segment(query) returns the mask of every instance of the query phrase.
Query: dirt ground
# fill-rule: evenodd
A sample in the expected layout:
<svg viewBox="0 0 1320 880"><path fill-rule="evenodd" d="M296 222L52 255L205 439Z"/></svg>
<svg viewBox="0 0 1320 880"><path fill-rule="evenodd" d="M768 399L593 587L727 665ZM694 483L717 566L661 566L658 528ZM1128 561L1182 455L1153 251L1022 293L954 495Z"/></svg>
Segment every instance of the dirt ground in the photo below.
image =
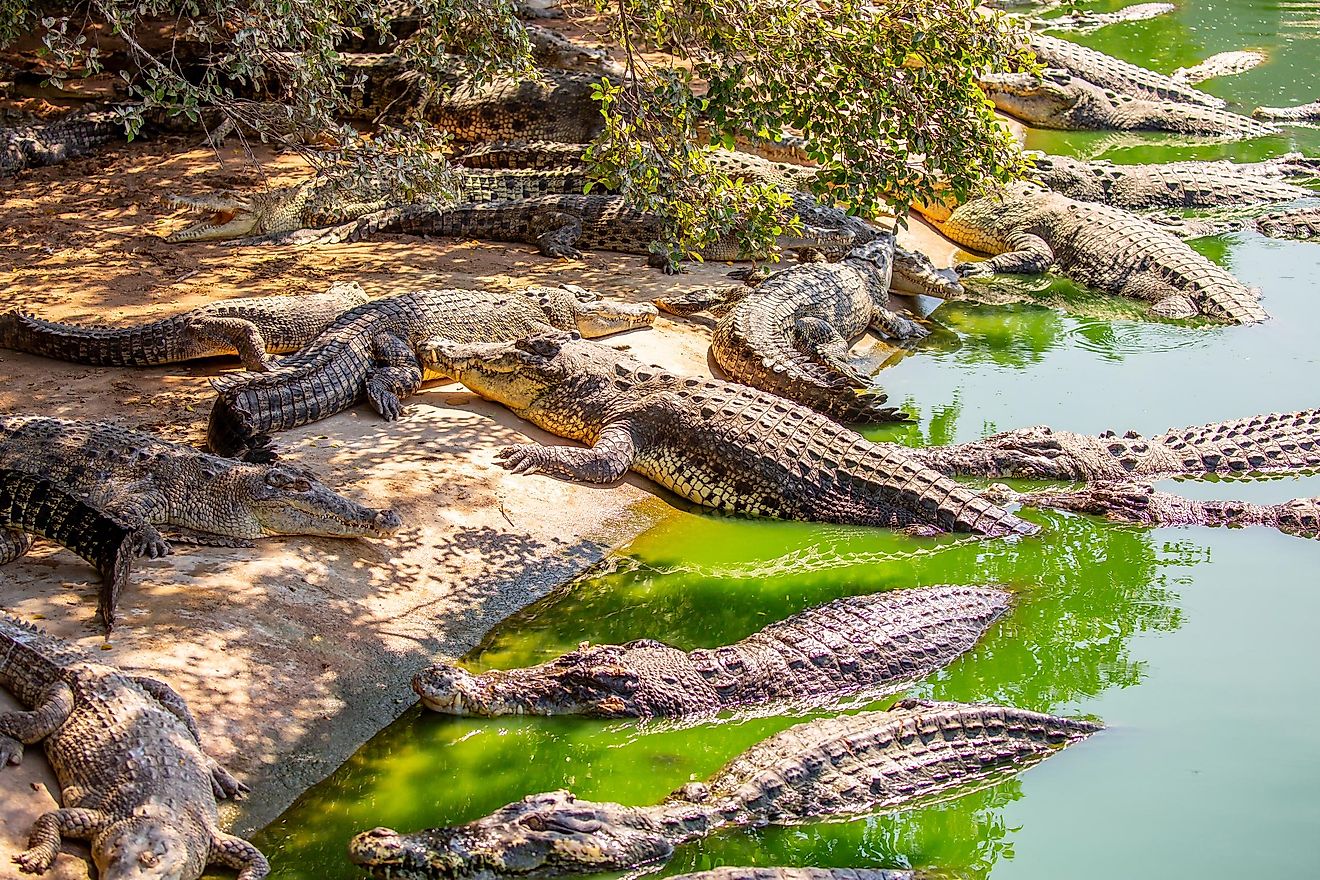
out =
<svg viewBox="0 0 1320 880"><path fill-rule="evenodd" d="M410 400L404 419L388 425L366 407L279 436L282 452L365 504L397 509L406 526L390 540L274 539L240 550L181 546L167 559L138 562L112 638L103 637L95 620L95 576L80 559L46 544L0 571L5 608L81 645L103 661L161 677L178 688L199 718L205 747L253 790L226 818L240 834L262 826L411 704L410 675L427 662L464 653L497 623L664 517L670 509L657 488L636 476L615 487L595 488L506 473L494 460L501 446L524 441L561 442L451 384L428 388ZM262 185L236 149L217 154L176 139L115 147L98 155L0 182L0 308L16 307L55 319L123 324L233 297L317 291L337 280L357 280L372 297L435 285L461 287L568 281L634 302L703 284L726 283L727 265L700 265L672 278L646 267L643 258L600 253L580 262L545 259L529 247L385 237L371 242L322 248L236 249L213 244L169 245L158 238L183 221L161 196ZM210 403L208 377L239 367L230 361L141 370L84 367L0 350L0 411L114 420L200 444ZM17 767L0 772L0 878L18 877L9 857L23 846L32 819L57 805L58 789L38 747ZM662 319L655 329L613 338L645 360L685 373L709 373L706 322ZM51 875L59 880L86 878L85 849L68 845ZM261 153L276 183L306 173L296 159ZM922 246L946 264L952 249L923 236ZM14 704L0 691L0 712Z"/></svg>

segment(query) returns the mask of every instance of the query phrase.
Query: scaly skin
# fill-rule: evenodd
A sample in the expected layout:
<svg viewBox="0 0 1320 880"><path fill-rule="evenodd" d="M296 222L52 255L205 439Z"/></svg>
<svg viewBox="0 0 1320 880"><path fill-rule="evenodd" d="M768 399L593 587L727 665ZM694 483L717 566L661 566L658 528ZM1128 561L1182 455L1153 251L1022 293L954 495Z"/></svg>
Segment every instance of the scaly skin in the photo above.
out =
<svg viewBox="0 0 1320 880"><path fill-rule="evenodd" d="M1031 47L1043 65L1068 71L1076 77L1101 88L1131 97L1153 101L1182 103L1214 108L1224 108L1225 101L1166 76L1069 41L1039 33L1032 33Z"/></svg>
<svg viewBox="0 0 1320 880"><path fill-rule="evenodd" d="M1039 154L1032 157L1034 168L1032 178L1050 189L1080 201L1097 202L1122 209L1236 207L1254 203L1288 201L1315 196L1316 192L1282 180L1286 174L1313 175L1317 169L1305 167L1305 160L1298 155L1293 166L1281 163L1179 162L1159 164L1119 165L1104 161L1083 161L1067 157Z"/></svg>
<svg viewBox="0 0 1320 880"><path fill-rule="evenodd" d="M969 249L992 256L984 262L959 264L958 271L963 277L997 273L1039 274L1054 268L1071 279L1107 293L1152 302L1152 313L1165 317L1189 317L1197 315L1238 324L1258 323L1269 317L1259 303L1258 293L1163 229L1121 209L1078 201L1019 180L994 193L972 199L953 210L942 204L913 205L952 240Z"/></svg>
<svg viewBox="0 0 1320 880"><path fill-rule="evenodd" d="M428 709L448 714L490 717L502 715L583 715L593 717L709 716L724 711L786 704L813 709L843 699L892 693L937 671L971 648L991 624L1009 608L1011 594L995 588L939 586L844 598L804 611L726 647L686 652L654 640L639 640L622 645L586 646L535 667L472 674L450 663L430 667L415 675L412 686Z"/></svg>
<svg viewBox="0 0 1320 880"><path fill-rule="evenodd" d="M270 433L303 425L334 415L365 399L387 420L399 419L403 411L402 399L417 391L425 380L443 378L419 359L419 348L437 338L471 342L503 340L557 328L597 337L649 325L657 313L653 306L602 301L593 292L569 286L558 288L534 287L519 291L427 290L381 298L345 313L312 342L265 374L225 377L212 382L219 394L210 415L207 444L217 454L269 461Z"/></svg>
<svg viewBox="0 0 1320 880"><path fill-rule="evenodd" d="M78 363L102 366L152 366L205 358L237 355L249 370L266 370L273 366L268 354L295 352L313 339L340 314L367 301L366 293L355 283L332 285L326 293L301 296L272 296L216 302L163 319L123 327L89 326L52 322L17 312L0 313L0 347Z"/></svg>
<svg viewBox="0 0 1320 880"><path fill-rule="evenodd" d="M98 612L108 631L113 626L118 595L128 581L136 537L134 530L41 477L7 468L0 468L0 565L11 561L27 552L31 545L31 535L45 537L58 543L93 565L101 576L102 584L98 599Z"/></svg>
<svg viewBox="0 0 1320 880"><path fill-rule="evenodd" d="M1247 225L1264 235L1275 238L1301 240L1312 240L1320 238L1320 208L1308 208L1288 209L1266 213L1247 221ZM1307 193L1312 196L1317 194Z"/></svg>
<svg viewBox="0 0 1320 880"><path fill-rule="evenodd" d="M978 84L997 109L1034 127L1069 130L1165 131L1197 136L1240 139L1261 137L1278 133L1276 128L1226 110L1193 104L1133 97L1112 92L1058 69L1048 69L1042 74L989 74L978 77Z"/></svg>
<svg viewBox="0 0 1320 880"><path fill-rule="evenodd" d="M261 880L270 870L265 858L251 843L220 831L216 801L246 790L201 749L196 723L184 700L164 682L101 665L16 618L0 613L0 683L32 711L0 714L0 767L21 762L23 744L42 742L61 789L62 808L43 814L34 824L27 850L14 857L20 872L42 875L53 865L63 837L89 839L92 859L102 880L197 880L211 863L239 869L238 880Z"/></svg>
<svg viewBox="0 0 1320 880"><path fill-rule="evenodd" d="M1281 414L1272 414L1169 431L1148 438L1134 432L1088 436L1041 426L1000 433L978 441L953 446L912 449L911 454L931 468L947 474L1082 481L1130 481L1136 478L1148 481L1170 477L1251 472L1276 473L1320 469L1320 409Z"/></svg>
<svg viewBox="0 0 1320 880"><path fill-rule="evenodd" d="M1102 516L1116 522L1165 527L1190 526L1215 526L1226 527L1269 526L1300 537L1320 538L1320 498L1297 499L1272 505L1233 501L1201 501L1155 490L1150 484L1135 482L1098 483L1076 491L1055 491L1020 493L1001 486L995 487L995 495L1005 502L1014 501L1039 507L1049 507Z"/></svg>
<svg viewBox="0 0 1320 880"><path fill-rule="evenodd" d="M1112 12L1098 13L1092 11L1071 9L1061 16L1049 18L1037 18L1032 22L1036 27L1052 30L1064 30L1080 33L1095 31L1115 24L1148 20L1168 15L1177 9L1173 4L1162 2L1143 2L1124 7ZM991 3L985 5L998 6L1009 4Z"/></svg>
<svg viewBox="0 0 1320 880"><path fill-rule="evenodd" d="M544 878L622 870L668 861L677 845L731 826L798 823L820 818L853 816L936 798L953 789L1017 772L1101 729L1099 725L1003 707L908 701L888 711L821 719L794 726L752 747L721 770L707 785L690 782L657 806L637 807L579 800L565 790L530 796L466 825L402 834L381 827L358 835L349 844L349 859L376 877L403 880L491 880L498 878Z"/></svg>
<svg viewBox="0 0 1320 880"><path fill-rule="evenodd" d="M823 868L747 867L722 867L711 870L673 876L670 880L916 880L917 874L911 871L885 869Z"/></svg>
<svg viewBox="0 0 1320 880"><path fill-rule="evenodd" d="M1250 50L1234 50L1215 54L1190 67L1176 69L1169 77L1178 83L1198 83L1208 79L1238 75L1255 68L1268 59L1263 53Z"/></svg>
<svg viewBox="0 0 1320 880"><path fill-rule="evenodd" d="M98 147L124 138L123 122L113 113L106 110L84 113L75 113L49 123L10 128L0 128L0 177L11 176L26 168L56 164L91 153Z"/></svg>
<svg viewBox="0 0 1320 880"><path fill-rule="evenodd" d="M541 472L579 482L611 483L631 469L694 502L722 511L774 518L911 528L926 533L957 531L992 536L1036 533L1037 527L984 500L977 493L917 465L902 448L874 444L821 415L766 392L717 380L678 376L644 365L627 355L598 344L545 335L509 343L478 345L439 344L426 353L427 368L454 377L479 395L500 403L547 431L588 445L592 448L513 446L501 454L506 467L522 473Z"/></svg>
<svg viewBox="0 0 1320 880"><path fill-rule="evenodd" d="M1299 122L1314 121L1320 118L1320 100L1308 104L1289 107L1257 107L1252 114L1254 118L1292 122Z"/></svg>
<svg viewBox="0 0 1320 880"><path fill-rule="evenodd" d="M237 462L202 453L190 447L109 423L84 422L33 416L0 416L0 466L40 476L139 531L140 551L153 557L169 553L169 545L155 526L166 526L179 540L226 546L247 546L250 539L278 535L311 535L335 537L385 536L396 531L401 522L394 512L363 507L333 492L304 469L290 465L258 465Z"/></svg>

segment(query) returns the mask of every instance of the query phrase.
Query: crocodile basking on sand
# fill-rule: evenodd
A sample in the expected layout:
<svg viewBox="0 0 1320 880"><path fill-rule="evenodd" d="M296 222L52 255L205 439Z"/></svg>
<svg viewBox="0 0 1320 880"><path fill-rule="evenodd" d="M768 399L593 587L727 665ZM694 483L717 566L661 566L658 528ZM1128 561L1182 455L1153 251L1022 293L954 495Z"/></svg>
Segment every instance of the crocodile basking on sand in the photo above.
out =
<svg viewBox="0 0 1320 880"><path fill-rule="evenodd" d="M1158 102L1171 102L1198 105L1210 108L1222 108L1227 105L1225 101L1167 76L1070 41L1036 32L1031 34L1030 44L1042 66L1063 70L1086 82L1121 95Z"/></svg>
<svg viewBox="0 0 1320 880"><path fill-rule="evenodd" d="M426 354L427 368L457 379L477 394L497 402L541 428L590 447L525 445L506 448L500 455L506 467L520 473L540 472L579 482L612 483L631 469L689 500L722 511L786 519L906 528L925 533L957 531L992 536L1035 533L1039 528L986 501L978 493L920 466L899 446L874 444L822 415L767 392L719 380L674 375L603 345L546 334L510 343L435 346Z"/></svg>
<svg viewBox="0 0 1320 880"><path fill-rule="evenodd" d="M705 783L687 783L658 805L639 807L581 800L564 790L526 797L465 825L402 834L382 827L357 835L349 844L349 859L376 877L397 880L490 880L497 878L544 878L622 870L666 862L680 843L703 838L725 827L796 824L823 818L845 818L936 799L1016 773L1101 729L1099 724L997 706L906 701L892 709L816 720L791 727L751 747Z"/></svg>
<svg viewBox="0 0 1320 880"><path fill-rule="evenodd" d="M874 387L869 377L848 363L849 342L870 328L900 339L919 338L929 332L889 308L889 291L894 255L893 235L885 232L836 263L802 264L774 273L754 287L730 288L717 309L724 311L712 335L711 354L728 378L788 398L844 422L875 422L907 418L901 411L883 405L888 397ZM678 313L716 309L712 296L670 297L656 301L663 310ZM936 274L930 276L944 284L921 292L944 296L949 288L961 288Z"/></svg>
<svg viewBox="0 0 1320 880"><path fill-rule="evenodd" d="M960 264L957 268L962 277L990 275L994 273L1041 274L1053 268L1079 283L1112 294L1150 302L1152 314L1168 318L1202 316L1231 323L1250 324L1268 320L1256 290L1247 288L1227 271L1196 252L1171 233L1131 213L1104 205L1079 201L1020 180L986 195L975 197L953 209L942 203L922 203L913 205L953 241L973 251L991 255L986 261Z"/></svg>
<svg viewBox="0 0 1320 880"><path fill-rule="evenodd" d="M98 612L107 629L113 625L118 595L127 582L137 540L134 529L86 503L73 494L38 476L0 467L0 565L20 557L30 549L33 536L48 538L63 546L93 565L103 579L98 601Z"/></svg>
<svg viewBox="0 0 1320 880"><path fill-rule="evenodd" d="M1190 161L1155 164L1120 165L1105 161L1085 161L1063 156L1032 154L1033 171L1030 177L1048 188L1080 201L1097 202L1123 209L1236 207L1249 204L1290 201L1317 196L1315 191L1287 182L1286 177L1315 177L1320 170L1320 161L1293 154L1264 162L1246 163Z"/></svg>
<svg viewBox="0 0 1320 880"><path fill-rule="evenodd" d="M418 352L438 337L467 343L511 339L556 328L596 337L650 325L658 312L653 305L602 301L594 293L571 285L507 291L439 289L419 291L381 298L348 311L297 354L283 359L267 373L226 376L213 381L218 394L209 419L208 444L216 454L259 460L271 458L269 434L327 418L365 399L384 418L395 421L403 412L401 400L418 390L424 381L448 376L430 370Z"/></svg>
<svg viewBox="0 0 1320 880"><path fill-rule="evenodd" d="M1197 500L1157 490L1147 483L1133 482L1099 483L1071 491L1016 492L1004 486L993 486L991 492L1000 500L1103 516L1115 522L1164 527L1195 526L1228 527L1265 526L1275 528L1285 533L1313 539L1320 538L1320 498L1297 499L1275 504L1259 504L1239 501Z"/></svg>
<svg viewBox="0 0 1320 880"><path fill-rule="evenodd" d="M1163 131L1203 137L1244 139L1277 134L1277 129L1247 117L1222 109L1202 105L1133 97L1108 90L1060 69L1047 69L1041 73L985 74L977 77L978 85L998 110L1035 127L1068 130Z"/></svg>
<svg viewBox="0 0 1320 880"><path fill-rule="evenodd" d="M989 587L936 586L843 598L799 613L726 647L687 652L655 640L638 640L622 645L584 646L547 663L530 668L488 671L477 676L451 664L434 665L414 676L413 687L427 708L447 714L489 717L503 715L584 715L594 717L710 716L724 711L771 705L816 708L848 698L880 696L927 677L973 647L989 626L1010 607L1010 593Z"/></svg>
<svg viewBox="0 0 1320 880"><path fill-rule="evenodd" d="M125 131L122 119L112 111L93 111L81 113L74 113L54 121L15 127L0 128L0 177L11 176L26 168L56 164L91 153L100 146L124 139Z"/></svg>
<svg viewBox="0 0 1320 880"><path fill-rule="evenodd" d="M221 546L249 546L250 539L280 535L308 535L334 537L386 536L395 532L401 523L395 512L364 507L335 493L299 466L247 464L203 453L188 446L114 424L41 417L0 415L0 467L42 476L137 531L139 552L154 557L169 553L169 545L157 525L180 541Z"/></svg>
<svg viewBox="0 0 1320 880"><path fill-rule="evenodd" d="M60 787L62 807L36 819L26 849L13 858L21 872L40 875L52 868L64 837L87 839L100 878L153 878L197 880L211 863L238 869L241 880L259 880L268 874L267 860L249 841L220 831L216 800L238 795L247 789L202 750L196 721L182 698L167 683L107 666L16 618L0 613L0 684L31 710L0 714L0 767L21 762L24 744L41 742Z"/></svg>
<svg viewBox="0 0 1320 880"><path fill-rule="evenodd" d="M273 360L267 355L295 352L312 340L342 313L369 300L357 283L334 283L327 292L318 294L248 298L216 302L162 319L122 327L94 326L52 322L14 311L0 314L0 347L73 362L103 366L154 366L204 358L237 355L249 370L270 370Z"/></svg>
<svg viewBox="0 0 1320 880"><path fill-rule="evenodd" d="M1320 409L1279 414L1275 413L1168 431L1148 438L1131 431L1119 436L1113 432L1092 436L1040 426L1005 432L964 444L908 450L913 456L931 468L952 475L1084 481L1151 481L1169 477L1252 472L1273 473L1305 471L1320 468Z"/></svg>

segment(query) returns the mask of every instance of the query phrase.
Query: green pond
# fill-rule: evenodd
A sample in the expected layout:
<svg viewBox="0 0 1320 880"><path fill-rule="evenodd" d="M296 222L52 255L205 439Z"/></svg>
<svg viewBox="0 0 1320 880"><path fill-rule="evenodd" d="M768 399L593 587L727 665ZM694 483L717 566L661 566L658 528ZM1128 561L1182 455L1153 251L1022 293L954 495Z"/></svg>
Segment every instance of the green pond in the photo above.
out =
<svg viewBox="0 0 1320 880"><path fill-rule="evenodd" d="M1015 778L943 804L844 822L726 833L679 849L663 874L727 865L922 866L968 878L1320 877L1320 589L1320 544L1264 530L1141 529L1066 514L1028 513L1048 528L1039 539L977 542L900 537L883 531L724 519L683 509L590 575L499 627L469 660L474 669L538 663L578 644L651 637L688 647L720 645L833 597L930 584L1003 582L1017 592L1017 604L974 651L908 693L942 699L1003 702L1037 710L1103 719L1108 730ZM1144 323L1133 308L1085 318L1088 301L1060 282L1054 292L1077 298L1075 314L1036 307L941 306L933 316L941 328L878 377L919 419L914 426L876 431L874 437L916 443L971 440L996 430L1041 423L1087 432L1134 429L1147 432L1270 411L1314 407L1320 382L1320 244L1277 242L1244 232L1197 245L1262 291L1273 321L1253 328L1212 328ZM413 709L257 837L281 880L359 877L343 856L350 835L380 825L409 830L470 820L532 792L567 787L583 797L646 805L691 779L703 779L747 747L801 717L714 722L684 728L552 719L469 720L441 718ZM1255 46L1271 53L1267 66L1208 88L1246 106L1305 102L1320 96L1316 58L1320 3L1232 2L1188 4L1168 19L1115 27L1077 39L1166 72L1220 50ZM1241 144L1182 147L1157 137L1121 140L1080 133L1035 133L1032 147L1130 161L1213 156L1257 158L1297 149L1320 154L1320 130L1296 128L1283 137ZM1183 494L1265 501L1320 494L1320 477L1168 484Z"/></svg>

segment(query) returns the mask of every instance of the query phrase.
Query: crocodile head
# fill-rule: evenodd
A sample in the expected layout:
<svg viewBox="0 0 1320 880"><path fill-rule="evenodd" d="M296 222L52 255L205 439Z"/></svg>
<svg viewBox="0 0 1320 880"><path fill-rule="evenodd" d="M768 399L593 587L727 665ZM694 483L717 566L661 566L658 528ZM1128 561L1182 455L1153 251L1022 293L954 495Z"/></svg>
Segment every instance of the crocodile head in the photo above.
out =
<svg viewBox="0 0 1320 880"><path fill-rule="evenodd" d="M978 77L978 85L990 101L1001 111L1031 124L1045 124L1059 119L1075 107L1081 96L1080 92L1072 86L1072 77L1064 71L1046 70L1042 75L1026 74L988 74Z"/></svg>
<svg viewBox="0 0 1320 880"><path fill-rule="evenodd" d="M173 243L199 241L231 240L253 235L260 231L261 215L259 206L251 200L235 194L230 195L195 197L169 196L169 202L176 207L185 207L204 216L192 224L165 237L164 241Z"/></svg>
<svg viewBox="0 0 1320 880"><path fill-rule="evenodd" d="M554 326L566 330L575 330L586 338L600 337L652 325L658 314L657 308L650 303L628 303L604 300L594 291L570 284L562 284L556 287L533 287L525 291L527 295L538 299Z"/></svg>
<svg viewBox="0 0 1320 880"><path fill-rule="evenodd" d="M210 840L202 828L196 827L192 835L178 817L171 818L158 814L150 808L142 808L137 815L116 822L92 840L92 857L101 880L190 880L201 875L208 860Z"/></svg>
<svg viewBox="0 0 1320 880"><path fill-rule="evenodd" d="M497 878L542 878L620 870L669 858L674 846L647 817L646 811L615 804L579 800L565 790L525 797L467 825L403 834L381 827L356 835L349 844L349 859L375 876L395 880L493 880Z"/></svg>
<svg viewBox="0 0 1320 880"><path fill-rule="evenodd" d="M200 484L206 488L181 502L185 509L195 511L196 525L184 521L179 524L242 538L282 535L308 535L334 537L386 536L395 533L402 522L394 511L365 507L338 494L315 478L307 469L286 463L267 465L225 461L221 466L203 465ZM223 532L215 527L216 521L223 525Z"/></svg>
<svg viewBox="0 0 1320 880"><path fill-rule="evenodd" d="M1015 477L1029 479L1086 480L1094 478L1098 462L1106 457L1100 440L1068 431L1058 431L1046 426L1035 426L994 434L979 441L948 447L932 447L922 450L921 457L937 469L949 473L974 474L995 477Z"/></svg>
<svg viewBox="0 0 1320 880"><path fill-rule="evenodd" d="M463 344L443 342L423 352L424 367L454 378L481 396L502 404L519 413L525 412L550 391L574 383L582 384L597 381L603 374L601 367L593 363L612 350L598 344L576 341L565 333L545 333L512 342Z"/></svg>

